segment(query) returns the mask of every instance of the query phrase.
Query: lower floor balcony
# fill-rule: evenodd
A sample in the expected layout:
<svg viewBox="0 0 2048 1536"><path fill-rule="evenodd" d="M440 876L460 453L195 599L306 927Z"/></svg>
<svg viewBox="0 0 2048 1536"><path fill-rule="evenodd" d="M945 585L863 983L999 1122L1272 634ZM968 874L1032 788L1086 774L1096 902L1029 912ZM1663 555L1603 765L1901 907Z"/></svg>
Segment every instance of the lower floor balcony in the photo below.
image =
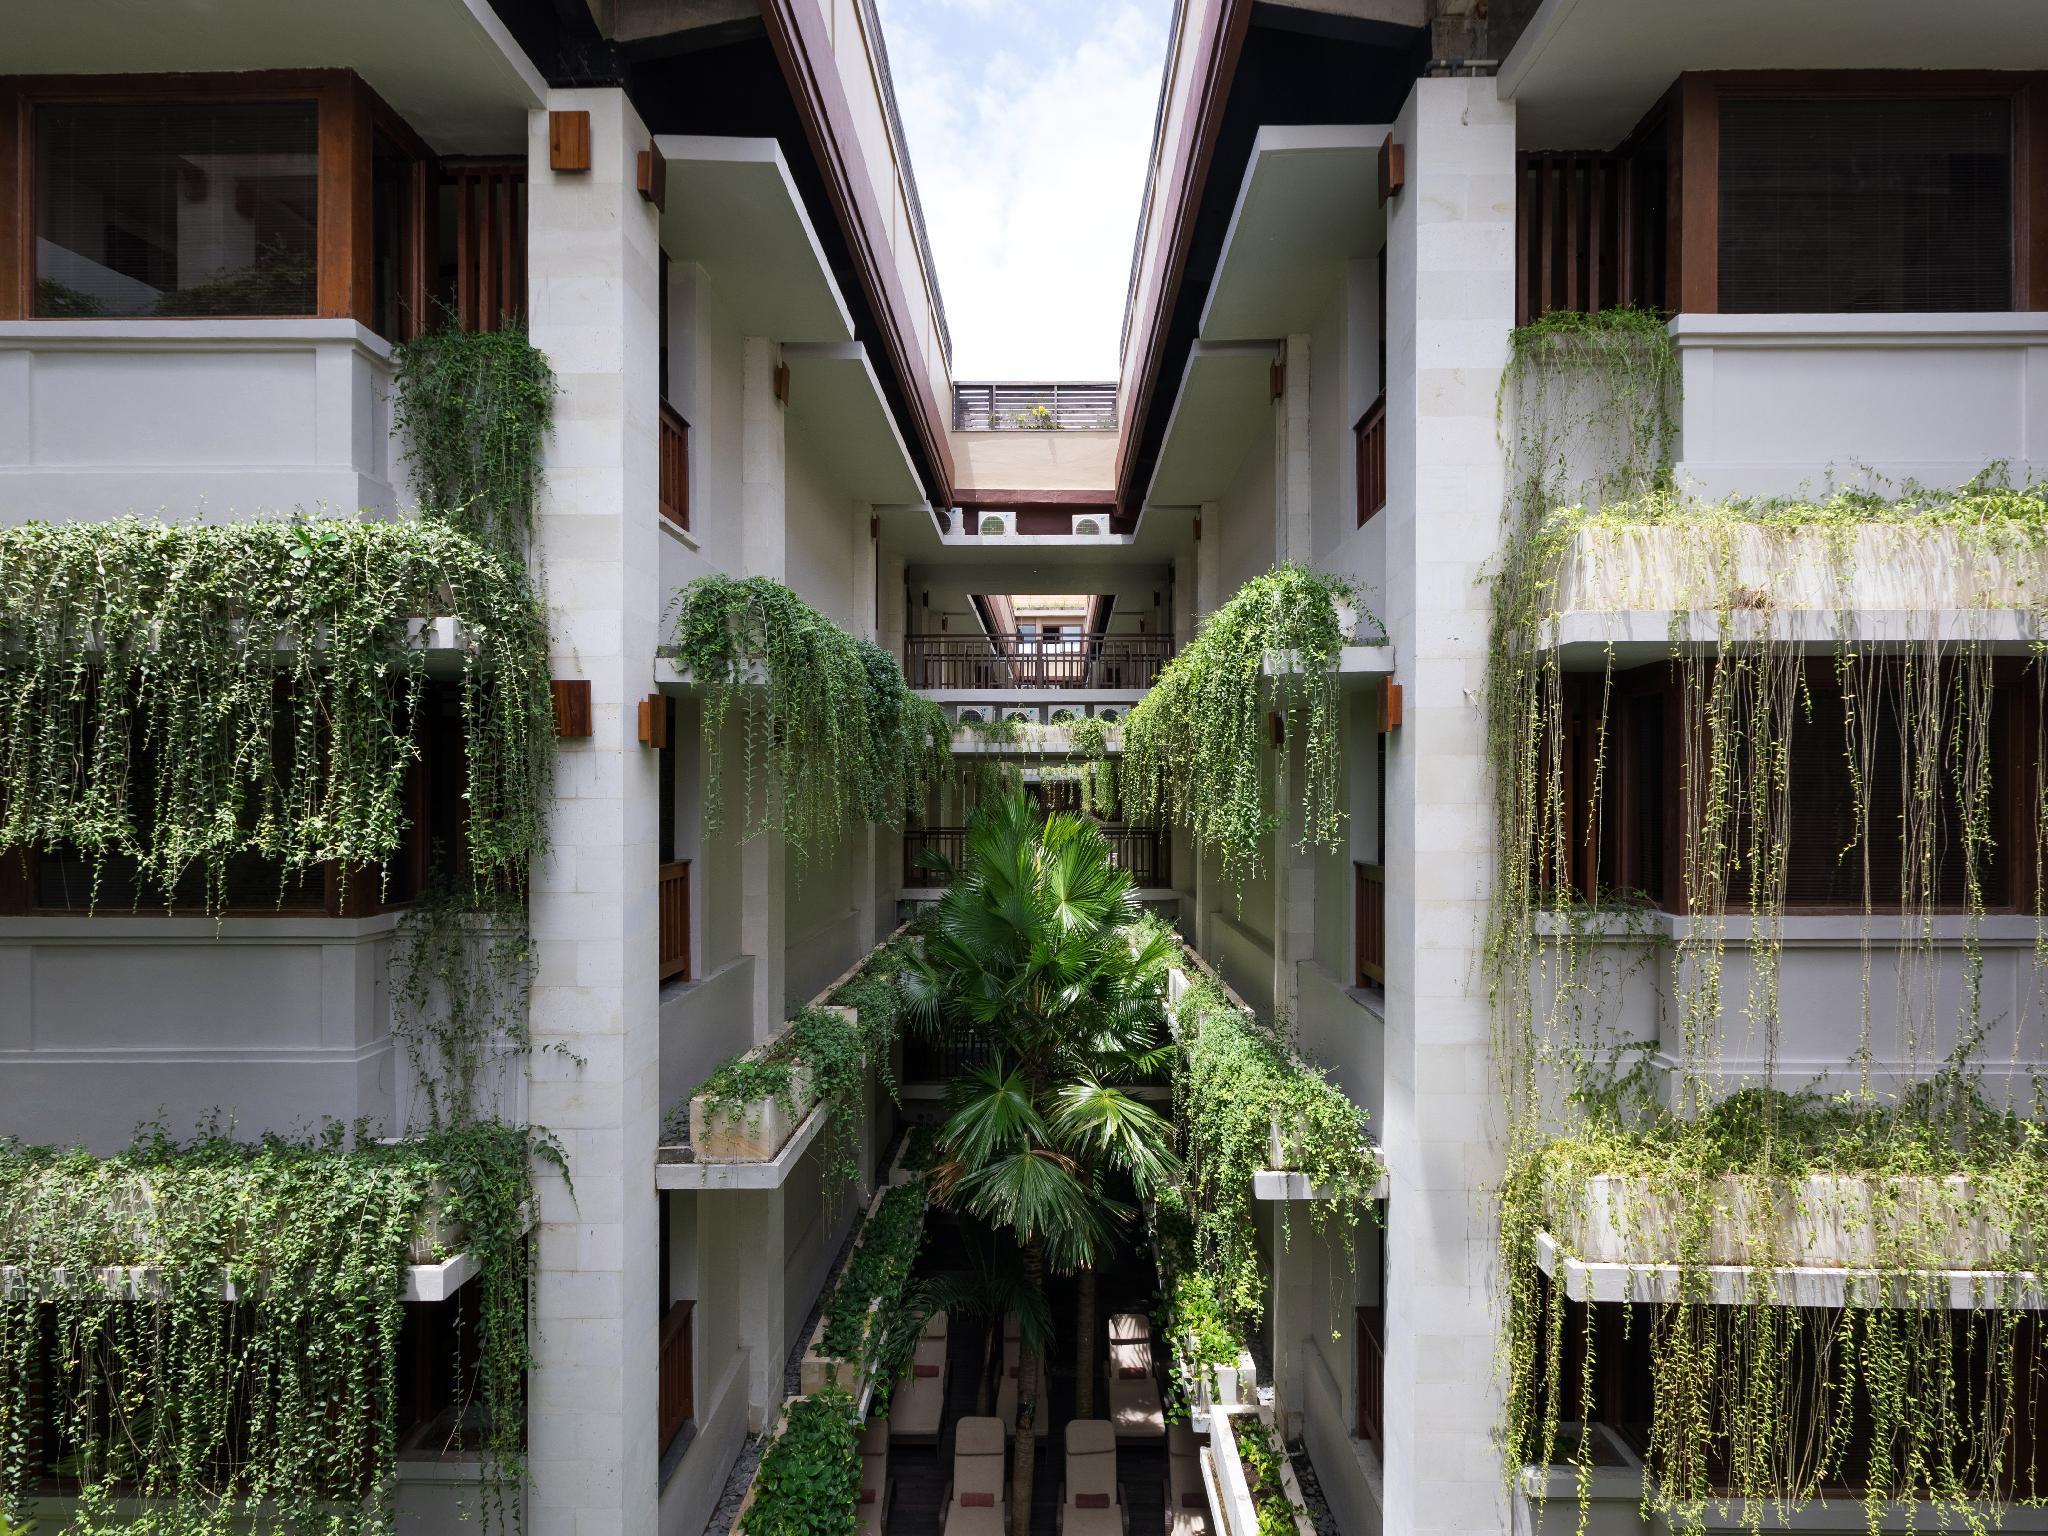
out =
<svg viewBox="0 0 2048 1536"><path fill-rule="evenodd" d="M904 831L903 884L909 889L941 889L950 884L955 872L965 865L967 854L967 827L957 825L912 827ZM1138 889L1161 889L1171 885L1171 837L1161 829L1105 824L1099 828L1110 844L1112 863L1127 872Z"/></svg>

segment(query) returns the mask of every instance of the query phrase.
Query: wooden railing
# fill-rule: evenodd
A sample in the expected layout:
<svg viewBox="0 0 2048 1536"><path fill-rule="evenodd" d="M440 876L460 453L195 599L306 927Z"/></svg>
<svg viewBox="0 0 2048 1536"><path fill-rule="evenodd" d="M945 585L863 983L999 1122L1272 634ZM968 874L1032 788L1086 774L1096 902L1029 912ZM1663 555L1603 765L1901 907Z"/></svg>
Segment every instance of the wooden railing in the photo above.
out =
<svg viewBox="0 0 2048 1536"><path fill-rule="evenodd" d="M675 977L690 979L690 861L679 861L661 865L659 876L658 930L659 934L660 980L665 981Z"/></svg>
<svg viewBox="0 0 2048 1536"><path fill-rule="evenodd" d="M691 513L689 493L689 424L664 400L659 411L659 464L658 468L659 508L661 515L685 530L691 527Z"/></svg>
<svg viewBox="0 0 2048 1536"><path fill-rule="evenodd" d="M948 1026L949 1034L937 1040L916 1031L905 1032L903 1043L902 1081L921 1083L944 1083L986 1063L992 1052L991 1040L981 1034L967 1031L954 1032L954 1026Z"/></svg>
<svg viewBox="0 0 2048 1536"><path fill-rule="evenodd" d="M1073 636L1050 640L1011 632L963 635L913 635L905 638L906 677L914 689L1072 688L1131 689L1150 687L1174 652L1170 635Z"/></svg>
<svg viewBox="0 0 2048 1536"><path fill-rule="evenodd" d="M1113 866L1128 872L1139 888L1161 888L1169 882L1169 838L1158 829L1105 825L1098 828L1109 842ZM944 871L926 867L925 854L932 853L957 870L966 859L966 828L956 826L907 827L904 836L904 883L913 887L940 887L949 883Z"/></svg>
<svg viewBox="0 0 2048 1536"><path fill-rule="evenodd" d="M679 1433L694 1418L693 1299L674 1302L662 1317L659 1342L658 1381L659 1450L665 1454Z"/></svg>
<svg viewBox="0 0 2048 1536"><path fill-rule="evenodd" d="M1357 1306L1355 1320L1356 1354L1357 1435L1383 1457L1384 1405L1384 1318L1380 1305Z"/></svg>
<svg viewBox="0 0 2048 1536"><path fill-rule="evenodd" d="M1354 925L1355 986L1385 985L1385 904L1383 866L1354 863Z"/></svg>
<svg viewBox="0 0 2048 1536"><path fill-rule="evenodd" d="M527 220L526 167L524 159L507 161L468 161L451 163L446 170L452 185L455 226L454 310L461 330L490 332L508 320L522 320L526 312Z"/></svg>
<svg viewBox="0 0 2048 1536"><path fill-rule="evenodd" d="M1361 526L1385 506L1387 491L1385 396L1383 391L1355 425L1357 524Z"/></svg>

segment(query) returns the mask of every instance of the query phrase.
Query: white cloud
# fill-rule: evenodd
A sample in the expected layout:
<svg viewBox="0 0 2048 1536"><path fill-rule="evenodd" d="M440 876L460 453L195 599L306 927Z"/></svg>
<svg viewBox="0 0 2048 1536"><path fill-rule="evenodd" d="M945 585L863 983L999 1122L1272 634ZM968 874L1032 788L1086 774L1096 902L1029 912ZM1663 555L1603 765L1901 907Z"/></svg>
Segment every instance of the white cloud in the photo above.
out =
<svg viewBox="0 0 2048 1536"><path fill-rule="evenodd" d="M884 0L882 10L895 83L954 345L954 372L959 378L1106 379L1116 376L1122 311L1164 54L1170 0L1052 0L1032 7L994 6L987 0Z"/></svg>

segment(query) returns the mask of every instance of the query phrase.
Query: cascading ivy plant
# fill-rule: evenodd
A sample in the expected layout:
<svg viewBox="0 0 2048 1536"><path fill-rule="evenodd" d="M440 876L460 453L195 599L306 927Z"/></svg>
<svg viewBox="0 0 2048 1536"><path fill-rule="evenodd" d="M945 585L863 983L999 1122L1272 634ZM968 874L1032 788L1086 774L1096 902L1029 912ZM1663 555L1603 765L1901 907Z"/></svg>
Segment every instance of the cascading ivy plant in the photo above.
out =
<svg viewBox="0 0 2048 1536"><path fill-rule="evenodd" d="M920 1176L883 1192L824 1309L824 1333L819 1347L826 1358L858 1361L873 1387L870 1415L886 1414L892 1389L909 1362L926 1316L913 1275L923 1245L930 1181Z"/></svg>
<svg viewBox="0 0 2048 1536"><path fill-rule="evenodd" d="M146 885L169 894L189 868L204 870L209 908L223 905L228 858L245 850L275 861L285 877L331 861L353 868L383 864L399 846L416 723L429 671L421 621L453 615L460 658L469 865L478 883L517 883L540 844L553 752L545 614L516 564L444 524L302 517L216 526L129 518L107 522L29 523L0 530L0 847L77 846L97 871L110 856L134 859Z"/></svg>
<svg viewBox="0 0 2048 1536"><path fill-rule="evenodd" d="M1195 977L1173 1011L1181 1059L1174 1073L1175 1120L1180 1133L1187 1208L1192 1220L1195 1267L1211 1281L1224 1313L1241 1331L1257 1325L1266 1304L1264 1265L1256 1247L1252 1175L1271 1166L1271 1144L1277 1128L1285 1168L1305 1175L1319 1196L1308 1205L1316 1233L1351 1252L1359 1222L1373 1218L1381 1165L1367 1135L1364 1111L1320 1072L1301 1060L1278 1033L1230 1002L1215 982Z"/></svg>
<svg viewBox="0 0 2048 1536"><path fill-rule="evenodd" d="M1171 661L1123 724L1123 793L1131 819L1145 823L1174 822L1187 828L1199 846L1219 852L1225 880L1241 881L1263 868L1282 815L1275 789L1268 711L1278 711L1288 737L1302 742L1303 846L1336 851L1343 836L1340 776L1341 709L1335 674L1340 651L1353 638L1340 627L1339 608L1356 609L1357 593L1347 580L1289 563L1249 582L1205 622L1195 640Z"/></svg>
<svg viewBox="0 0 2048 1536"><path fill-rule="evenodd" d="M940 707L909 689L898 661L885 650L840 628L786 587L767 578L700 577L676 596L671 644L677 665L703 690L702 733L707 752L703 808L708 826L722 825L724 794L721 745L726 722L737 716L744 753L743 836L779 826L798 856L830 848L856 820L895 824L923 808L951 768L951 729Z"/></svg>
<svg viewBox="0 0 2048 1536"><path fill-rule="evenodd" d="M1594 1308L1578 1328L1537 1258L1539 1233L1570 1263L1604 1230L1637 1262L1667 1265L1674 1291L1647 1331L1653 1401L1643 1507L1688 1532L1732 1505L1749 1528L1841 1485L1860 1485L1873 1534L1898 1501L1922 1500L1975 1527L2010 1494L2037 1499L2032 1468L2014 1466L2016 1426L2042 1385L2019 1291L2043 1250L2039 1126L1980 1098L1981 1052L1988 1034L1979 937L1994 838L1992 664L1980 642L1998 612L2048 613L2048 495L1989 473L1957 491L1838 492L1820 500L1706 501L1672 489L1676 357L1652 316L1552 317L1516 334L1502 390L1502 433L1511 471L1506 540L1495 581L1488 710L1498 861L1487 950L1509 1139L1501 1218L1508 1468L1552 1459L1561 1419L1593 1416L1565 1385L1593 1380ZM1651 1048L1610 1022L1619 976L1610 954L1655 937L1573 876L1611 816L1617 632L1605 628L1605 662L1570 695L1558 646L1565 622L1643 611L1664 615L1681 822L1672 943L1658 959L1668 1080L1627 1063ZM1783 1017L1779 989L1793 830L1803 806L1791 749L1795 731L1831 720L1842 735L1839 867L1858 899L1863 981L1853 1087L1829 1103L1775 1091ZM1768 1276L1810 1262L1798 1231L1874 1232L1854 1306L1830 1311L1783 1305ZM1858 639L1859 608L1904 611L1906 632L1886 648ZM1941 985L1941 923L1960 891L1960 985ZM2048 796L2036 766L2021 841L2039 865ZM1874 1072L1882 1043L1920 1087L1887 1096ZM1976 1269L1975 1307L1956 1312L1939 1270ZM1749 1076L1721 1066L1731 1035L1752 1042L1760 1062ZM1709 1264L1748 1266L1735 1298L1717 1297ZM1897 1040L1873 1039L1873 999L1890 991ZM1591 1485L1593 1436L1573 1450L1582 1502ZM2037 1054L2023 1032L2039 1004L2010 1021L2016 1060ZM1880 935L1897 951L1890 987L1876 970ZM1874 786L1888 775L1898 804L1880 820ZM1746 966L1726 985L1731 940Z"/></svg>
<svg viewBox="0 0 2048 1536"><path fill-rule="evenodd" d="M451 323L400 345L394 352L394 430L405 438L415 493L427 515L442 518L467 534L505 550L522 550L530 540L544 439L550 430L557 385L546 355L532 345L522 327L509 324L487 331L464 330Z"/></svg>
<svg viewBox="0 0 2048 1536"><path fill-rule="evenodd" d="M523 1054L530 1046L529 1000L536 962L522 893L499 887L473 893L439 877L412 898L396 932L389 963L393 1037L404 1047L414 1075L420 1111L407 1120L441 1127L489 1116L488 1073L495 1056Z"/></svg>
<svg viewBox="0 0 2048 1536"><path fill-rule="evenodd" d="M481 1123L400 1143L380 1143L331 1125L317 1137L239 1142L212 1128L182 1143L155 1129L110 1159L0 1141L0 1519L33 1513L46 1467L71 1486L78 1530L161 1529L220 1536L256 1520L301 1533L389 1532L398 1430L396 1362L407 1264L440 1261L456 1243L477 1262L476 1375L464 1381L463 1421L476 1429L489 1523L502 1523L523 1472L524 1400L533 1156L562 1166L561 1150L545 1133ZM136 1521L122 1512L130 1498L148 1501Z"/></svg>

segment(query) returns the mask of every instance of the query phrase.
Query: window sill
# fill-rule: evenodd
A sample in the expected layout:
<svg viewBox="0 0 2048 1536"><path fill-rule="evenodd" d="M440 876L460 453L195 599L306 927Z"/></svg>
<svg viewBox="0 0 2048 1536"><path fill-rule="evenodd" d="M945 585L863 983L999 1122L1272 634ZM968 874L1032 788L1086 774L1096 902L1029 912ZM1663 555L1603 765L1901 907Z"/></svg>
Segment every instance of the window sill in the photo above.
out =
<svg viewBox="0 0 2048 1536"><path fill-rule="evenodd" d="M657 522L662 531L676 540L692 552L701 552L701 543L693 533L657 512Z"/></svg>
<svg viewBox="0 0 2048 1536"><path fill-rule="evenodd" d="M291 316L250 318L197 317L186 319L134 318L43 318L0 322L0 346L17 346L27 349L90 349L123 350L137 348L239 351L296 348L318 343L345 343L387 364L393 352L392 344L356 319Z"/></svg>

